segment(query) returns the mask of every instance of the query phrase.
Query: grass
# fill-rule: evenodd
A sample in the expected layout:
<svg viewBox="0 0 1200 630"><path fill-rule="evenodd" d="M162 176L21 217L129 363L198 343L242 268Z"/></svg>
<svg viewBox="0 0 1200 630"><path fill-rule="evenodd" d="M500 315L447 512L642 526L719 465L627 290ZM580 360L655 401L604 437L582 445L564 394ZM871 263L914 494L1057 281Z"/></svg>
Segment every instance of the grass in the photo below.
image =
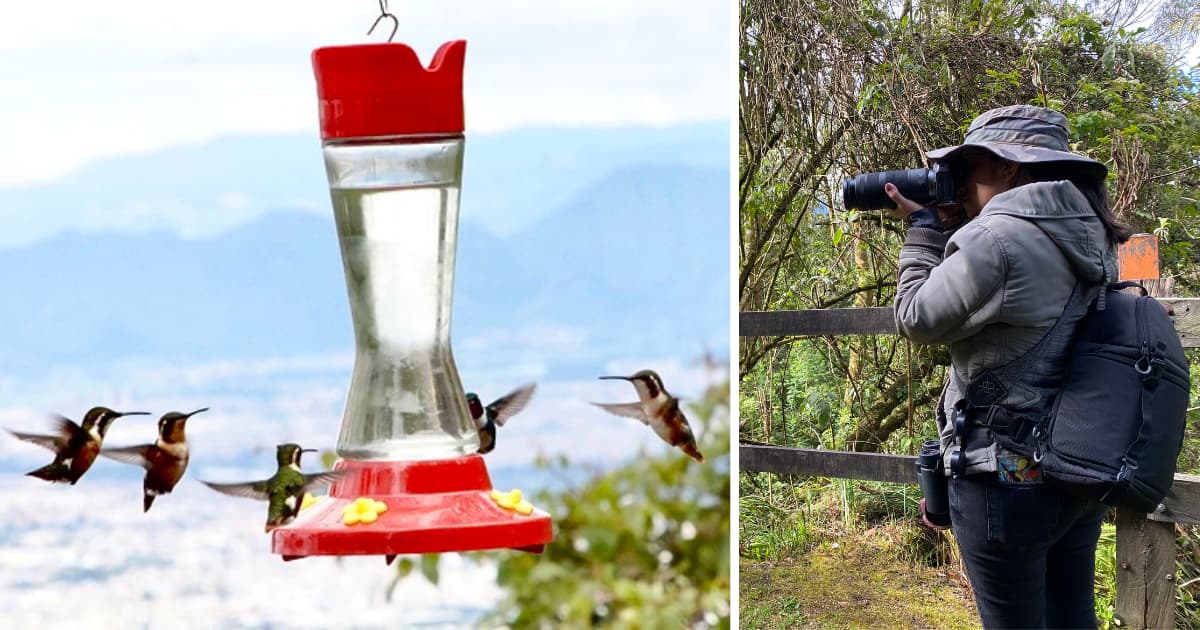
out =
<svg viewBox="0 0 1200 630"><path fill-rule="evenodd" d="M913 528L921 526L908 523L890 523L866 530L832 534L815 543L800 557L773 561L757 561L743 557L740 570L740 625L747 629L807 628L834 629L916 628L967 629L981 628L964 575L954 563L931 567L926 557L912 552Z"/></svg>

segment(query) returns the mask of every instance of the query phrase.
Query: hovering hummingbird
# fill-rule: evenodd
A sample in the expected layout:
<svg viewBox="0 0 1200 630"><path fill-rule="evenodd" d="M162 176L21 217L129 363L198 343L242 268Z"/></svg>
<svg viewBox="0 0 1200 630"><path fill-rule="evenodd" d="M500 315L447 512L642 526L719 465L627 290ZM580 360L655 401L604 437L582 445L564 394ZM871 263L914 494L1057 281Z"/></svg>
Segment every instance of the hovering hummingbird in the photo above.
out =
<svg viewBox="0 0 1200 630"><path fill-rule="evenodd" d="M276 454L278 470L270 479L252 482L223 484L202 481L205 485L226 495L269 501L265 532L269 532L292 521L299 512L302 500L307 491L332 483L347 471L332 471L310 474L302 474L299 461L304 452L316 452L316 449L302 449L297 443L278 444Z"/></svg>
<svg viewBox="0 0 1200 630"><path fill-rule="evenodd" d="M479 434L480 446L477 452L482 455L492 451L495 447L496 431L496 426L503 426L508 419L521 411L528 403L536 389L536 383L528 383L512 391L483 408L478 396L473 393L467 393L466 397L471 415L477 427Z"/></svg>
<svg viewBox="0 0 1200 630"><path fill-rule="evenodd" d="M101 455L126 463L140 466L146 469L144 480L144 512L149 510L156 496L170 493L184 474L189 460L189 451L185 433L185 423L191 416L209 410L202 408L189 413L169 412L161 417L158 424L159 435L155 443L102 450Z"/></svg>
<svg viewBox="0 0 1200 630"><path fill-rule="evenodd" d="M704 458L697 448L693 433L676 397L671 396L664 388L660 377L652 370L641 370L630 376L603 376L598 378L605 379L626 380L632 382L638 394L639 402L610 404L591 403L613 414L637 419L651 427L658 436L671 445L679 448L696 460L702 462Z"/></svg>
<svg viewBox="0 0 1200 630"><path fill-rule="evenodd" d="M67 483L74 485L91 467L100 451L108 428L115 419L129 415L149 415L149 412L119 412L98 405L86 412L81 426L68 418L57 414L53 416L57 430L57 435L43 435L26 433L9 430L17 438L55 451L55 457L52 463L30 472L26 475L56 483Z"/></svg>

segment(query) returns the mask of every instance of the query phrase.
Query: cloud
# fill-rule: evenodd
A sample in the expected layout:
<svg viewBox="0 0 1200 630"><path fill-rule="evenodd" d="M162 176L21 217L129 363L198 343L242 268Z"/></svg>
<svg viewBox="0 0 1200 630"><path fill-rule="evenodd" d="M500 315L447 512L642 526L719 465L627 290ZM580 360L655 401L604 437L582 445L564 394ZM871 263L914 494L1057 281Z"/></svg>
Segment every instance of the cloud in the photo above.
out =
<svg viewBox="0 0 1200 630"><path fill-rule="evenodd" d="M317 123L310 51L319 46L380 41L363 35L375 16L373 3L339 3L305 0L286 5L215 0L211 2L172 3L122 0L105 3L78 3L69 7L27 2L12 8L0 28L0 78L9 93L23 95L0 104L0 161L6 164L0 185L50 179L94 158L202 141L222 133L315 131ZM463 38L469 41L465 85L468 129L490 131L533 125L595 126L725 119L730 116L730 4L711 0L681 4L667 0L584 3L532 0L502 3L460 0L430 4L396 3L393 9L401 23L396 40L412 44L424 61L445 40Z"/></svg>
<svg viewBox="0 0 1200 630"><path fill-rule="evenodd" d="M455 349L465 355L495 353L509 358L520 359L535 357L575 355L588 349L592 328L550 321L543 322L530 322L521 328L516 330L498 328L465 338L460 342L455 342Z"/></svg>
<svg viewBox="0 0 1200 630"><path fill-rule="evenodd" d="M217 201L217 205L222 208L238 210L249 208L251 204L249 196L243 193L231 192L227 192L218 196Z"/></svg>

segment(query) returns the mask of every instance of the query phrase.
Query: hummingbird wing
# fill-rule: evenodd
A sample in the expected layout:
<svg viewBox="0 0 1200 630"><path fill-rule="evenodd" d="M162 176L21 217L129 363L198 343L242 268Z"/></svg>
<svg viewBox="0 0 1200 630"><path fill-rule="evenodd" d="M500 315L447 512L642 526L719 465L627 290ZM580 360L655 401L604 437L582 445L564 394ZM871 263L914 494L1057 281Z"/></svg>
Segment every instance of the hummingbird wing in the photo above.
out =
<svg viewBox="0 0 1200 630"><path fill-rule="evenodd" d="M329 485L344 475L347 471L329 471L320 473L304 474L304 482L298 494L302 496L304 492Z"/></svg>
<svg viewBox="0 0 1200 630"><path fill-rule="evenodd" d="M214 490L230 496L248 498L263 501L270 500L270 494L268 490L268 480L263 480L254 482L236 483L214 483L201 480L201 482Z"/></svg>
<svg viewBox="0 0 1200 630"><path fill-rule="evenodd" d="M36 434L7 430L19 439L41 446L50 450L57 451L71 442L81 443L87 441L90 436L82 427L70 419L58 414L53 414L52 419L54 423L55 435L48 435Z"/></svg>
<svg viewBox="0 0 1200 630"><path fill-rule="evenodd" d="M15 431L7 429L9 433L21 440L38 445L53 451L58 451L63 443L63 438L60 436L56 436L33 434Z"/></svg>
<svg viewBox="0 0 1200 630"><path fill-rule="evenodd" d="M528 383L514 390L490 404L487 408L489 415L493 415L495 424L502 427L508 419L523 410L530 400L537 387L537 383Z"/></svg>
<svg viewBox="0 0 1200 630"><path fill-rule="evenodd" d="M148 469L151 467L153 453L158 447L152 444L144 444L135 446L111 448L105 448L100 451L100 454L114 460Z"/></svg>
<svg viewBox="0 0 1200 630"><path fill-rule="evenodd" d="M648 425L649 421L641 404L639 403L616 403L612 404L598 403L590 403L615 415L636 419Z"/></svg>

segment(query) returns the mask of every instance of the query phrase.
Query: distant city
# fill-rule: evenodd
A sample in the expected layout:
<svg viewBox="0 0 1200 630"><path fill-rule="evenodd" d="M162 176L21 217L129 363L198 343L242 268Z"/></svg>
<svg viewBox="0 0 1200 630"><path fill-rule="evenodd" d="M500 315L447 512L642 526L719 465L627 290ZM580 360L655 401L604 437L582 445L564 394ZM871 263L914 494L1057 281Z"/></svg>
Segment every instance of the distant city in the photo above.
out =
<svg viewBox="0 0 1200 630"><path fill-rule="evenodd" d="M287 440L322 449L334 447L353 358L351 324L318 143L309 136L222 137L208 144L104 161L58 182L0 191L0 212L23 219L0 239L0 281L8 306L0 314L0 427L43 430L48 411L78 417L94 403L157 414L119 419L107 437L111 445L149 441L161 412L212 407L188 425L194 453L187 477L147 515L140 511L140 470L103 460L76 487L50 486L20 474L49 461L49 453L0 432L0 491L6 498L0 531L0 607L16 626L71 627L58 601L87 602L97 626L156 627L191 625L275 628L327 626L377 627L469 624L498 598L493 569L451 555L443 559L444 589L407 578L390 606L381 596L391 574L380 559L280 561L261 532L262 505L217 494L194 480L237 481L270 475L274 444ZM639 455L679 456L637 421L608 415L587 403L634 401L633 387L595 377L655 368L674 394L695 400L713 377L699 361L703 354L729 358L729 127L717 123L663 128L548 129L468 136L454 297L453 348L464 386L489 400L528 380L540 382L530 407L501 429L487 465L497 487L532 489L549 484L531 465L537 455L565 454L587 468L609 468ZM285 580L298 580L329 595L327 601L273 604Z"/></svg>

